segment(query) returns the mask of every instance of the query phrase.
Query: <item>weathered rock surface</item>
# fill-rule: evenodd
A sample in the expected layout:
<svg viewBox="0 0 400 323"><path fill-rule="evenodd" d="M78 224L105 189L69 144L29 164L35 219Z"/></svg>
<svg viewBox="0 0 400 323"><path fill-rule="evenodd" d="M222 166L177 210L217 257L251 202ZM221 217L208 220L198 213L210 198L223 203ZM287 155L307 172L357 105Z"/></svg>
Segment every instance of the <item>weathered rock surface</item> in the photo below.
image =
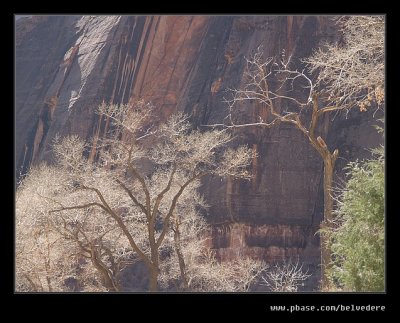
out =
<svg viewBox="0 0 400 323"><path fill-rule="evenodd" d="M222 101L226 88L237 88L241 85L245 57L261 44L267 57L283 53L299 58L308 56L322 39L333 39L337 34L328 17L304 16L91 16L34 16L16 21L16 155L17 173L26 171L30 165L43 160L51 160L50 144L55 135L77 134L87 139L103 135L108 125L93 112L100 102L127 103L139 99L150 100L157 106L159 117L165 118L175 111L184 111L190 114L195 127L222 121L228 110ZM270 129L247 129L237 132L238 142L247 143L257 151L260 157L253 159L252 170L256 176L251 182L235 181L231 179L207 178L202 189L211 206L208 218L215 226L212 237L212 245L217 248L222 259L230 258L241 253L270 260L298 255L310 262L318 263L318 240L314 235L322 216L322 162L302 134L291 126L283 125ZM354 112L346 116L329 116L333 123L327 119L319 131L328 136L328 144L333 148L339 148L341 156L337 169L341 169L345 162L368 153L365 148L376 146L380 139L371 126L371 115ZM250 105L242 108L241 121L254 121L256 108ZM218 223L228 223L223 230Z"/></svg>

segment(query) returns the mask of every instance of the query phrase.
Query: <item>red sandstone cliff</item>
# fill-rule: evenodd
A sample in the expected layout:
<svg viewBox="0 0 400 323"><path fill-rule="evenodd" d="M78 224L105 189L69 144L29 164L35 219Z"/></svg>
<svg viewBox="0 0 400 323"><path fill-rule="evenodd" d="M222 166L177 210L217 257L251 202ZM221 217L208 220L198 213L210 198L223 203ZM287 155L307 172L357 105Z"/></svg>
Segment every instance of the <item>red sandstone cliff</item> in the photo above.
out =
<svg viewBox="0 0 400 323"><path fill-rule="evenodd" d="M160 117L166 117L175 111L185 111L191 115L194 126L221 121L226 114L226 108L222 102L226 87L240 87L244 65L244 57L261 44L267 56L279 55L282 50L299 58L308 56L321 40L335 37L336 31L327 17L301 16L234 16L36 16L19 19L16 24L16 154L17 173L26 171L29 166L42 160L51 160L50 144L56 133L63 135L73 133L88 139L103 135L108 124L93 113L100 102L126 103L138 99L150 100L157 106ZM209 213L210 222L224 224L214 226L211 245L219 250L220 258L230 258L237 254L245 254L272 260L285 256L301 256L310 263L318 263L318 242L314 234L322 215L322 199L321 184L322 162L299 131L289 126L284 125L268 130L247 129L238 133L240 140L252 146L260 156L251 164L255 178L251 183L210 178L204 182L203 192L212 206ZM362 156L365 148L377 142L368 115L356 115L345 119L338 116L332 124L327 119L324 131L328 133L328 143L340 148L344 164L347 159ZM252 120L252 109L245 108L241 117L245 120Z"/></svg>

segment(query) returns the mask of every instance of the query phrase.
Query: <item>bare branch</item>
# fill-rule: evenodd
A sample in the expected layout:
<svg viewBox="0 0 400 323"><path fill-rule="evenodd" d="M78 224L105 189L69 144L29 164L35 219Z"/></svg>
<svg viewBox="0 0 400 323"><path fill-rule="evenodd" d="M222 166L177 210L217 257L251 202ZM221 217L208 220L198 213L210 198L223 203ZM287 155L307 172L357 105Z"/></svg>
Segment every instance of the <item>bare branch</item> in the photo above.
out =
<svg viewBox="0 0 400 323"><path fill-rule="evenodd" d="M358 105L361 111L363 111L374 102L379 106L383 104L384 100L384 61L385 57L384 52L384 16L353 16L349 17L343 17L337 21L342 30L343 36L343 44L325 44L310 57L304 61L308 64L310 72L318 74L316 85L319 91L327 94L328 100L328 105L339 107L347 106L349 108Z"/></svg>
<svg viewBox="0 0 400 323"><path fill-rule="evenodd" d="M298 260L296 263L286 262L282 264L276 264L266 272L262 278L265 284L274 292L297 292L299 286L303 285L303 282L308 279L311 275L307 271L303 271L303 264L299 266Z"/></svg>
<svg viewBox="0 0 400 323"><path fill-rule="evenodd" d="M116 179L117 183L125 190L136 206L140 207L140 208L145 215L149 214L145 206L139 202L133 194L131 190L122 182L118 179Z"/></svg>
<svg viewBox="0 0 400 323"><path fill-rule="evenodd" d="M99 203L93 202L95 203L89 203L84 205L80 205L67 207L63 207L59 209L50 210L49 213L62 212L60 211L68 210L81 209L85 209L90 207L97 206L101 208L106 211L108 211L108 209L101 204Z"/></svg>

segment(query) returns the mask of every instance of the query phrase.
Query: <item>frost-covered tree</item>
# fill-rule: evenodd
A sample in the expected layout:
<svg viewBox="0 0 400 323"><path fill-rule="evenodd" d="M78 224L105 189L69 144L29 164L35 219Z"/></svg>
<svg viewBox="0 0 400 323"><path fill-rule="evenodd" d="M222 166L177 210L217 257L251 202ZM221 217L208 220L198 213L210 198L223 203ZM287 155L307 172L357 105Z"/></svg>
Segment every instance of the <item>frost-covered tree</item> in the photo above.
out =
<svg viewBox="0 0 400 323"><path fill-rule="evenodd" d="M27 212L30 193L36 201L44 220L63 243L67 242L74 246L71 251L80 264L72 268L79 270L90 265L96 272L106 290L121 290L118 275L126 265L139 260L145 264L149 274L149 290L157 291L160 272L160 263L170 249L169 241L177 222L185 221L184 205L191 205L194 209L199 201L195 193L202 177L209 175L251 178L246 169L251 157L251 151L243 146L236 149L227 149L225 145L233 139L224 129L204 132L192 130L186 116L179 114L173 115L163 124L149 126L152 105L140 102L134 106L122 105L101 105L98 112L111 122L111 129L106 138L97 146L101 148L98 161L93 163L87 157L87 144L77 136L56 139L54 146L56 164L52 167L43 166L31 172L19 190L25 193L25 199L17 199L17 222L21 222L17 234L32 230L28 223L19 220L27 216L42 231L41 223L36 223L37 212L33 209ZM54 244L54 250L64 261L68 261L61 248L61 244ZM26 240L21 236L20 246L25 248ZM175 238L175 250L179 250L179 240ZM19 261L17 258L17 270L23 267Z"/></svg>
<svg viewBox="0 0 400 323"><path fill-rule="evenodd" d="M49 211L59 206L70 193L66 173L60 169L42 164L32 169L29 174L20 184L16 194L16 250L15 254L16 260L16 291L27 291L42 292L83 290L90 291L104 291L99 274L91 264L82 260L82 250L71 237L76 236L67 234L68 227L73 225L79 217L79 213L66 215L62 218L55 218L49 215ZM60 202L54 202L57 198Z"/></svg>
<svg viewBox="0 0 400 323"><path fill-rule="evenodd" d="M308 58L302 58L308 68L299 68L295 58L284 52L280 58L274 57L266 58L260 46L251 57L246 59L246 65L243 78L243 86L238 89L231 89L232 96L225 99L229 109L228 115L221 124L208 125L212 127L234 128L251 127L271 128L282 123L289 124L301 131L322 159L324 167L323 187L324 191L324 219L321 224L321 229L331 226L333 219L333 199L332 195L333 173L340 150L328 147L322 127L324 121L332 114L358 107L361 112L366 111L369 106L377 110L384 104L384 81L385 61L384 34L385 22L383 16L344 16L336 18L342 37L341 42L330 44L323 44ZM324 237L322 229L321 234L321 246L322 288L328 283L326 272L331 261L329 241ZM255 121L243 123L239 112L247 103L255 103L258 109L253 113Z"/></svg>

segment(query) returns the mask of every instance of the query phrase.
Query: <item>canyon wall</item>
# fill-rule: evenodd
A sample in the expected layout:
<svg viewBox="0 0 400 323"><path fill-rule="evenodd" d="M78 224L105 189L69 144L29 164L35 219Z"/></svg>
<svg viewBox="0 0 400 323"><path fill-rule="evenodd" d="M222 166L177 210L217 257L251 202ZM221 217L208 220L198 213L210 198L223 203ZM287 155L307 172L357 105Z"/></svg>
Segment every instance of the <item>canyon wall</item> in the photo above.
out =
<svg viewBox="0 0 400 323"><path fill-rule="evenodd" d="M329 17L311 16L34 16L20 18L16 23L16 177L24 173L32 165L44 160L51 161L51 143L55 135L77 134L88 140L103 136L108 127L107 123L94 113L100 102L127 103L141 99L153 102L160 118L164 119L177 110L190 114L194 127L221 122L227 114L227 108L223 101L227 88L239 88L242 81L245 62L244 58L261 45L266 56L291 55L297 59L308 56L321 40L335 40L339 34ZM289 124L269 129L244 129L236 132L236 143L246 143L257 151L259 157L253 159L251 168L255 178L250 182L208 177L203 182L202 191L211 207L206 217L213 225L210 245L218 250L218 258L229 259L241 254L272 261L286 257L299 257L310 264L319 264L318 238L315 234L323 214L322 173L322 161L302 134ZM319 131L327 136L329 146L340 150L337 179L344 175L340 170L347 161L368 155L366 148L376 146L381 140L372 127L374 122L371 113L356 112L345 115L332 115L327 117ZM241 121L254 121L256 107L250 105L241 107ZM94 147L90 153L93 159L97 151Z"/></svg>

